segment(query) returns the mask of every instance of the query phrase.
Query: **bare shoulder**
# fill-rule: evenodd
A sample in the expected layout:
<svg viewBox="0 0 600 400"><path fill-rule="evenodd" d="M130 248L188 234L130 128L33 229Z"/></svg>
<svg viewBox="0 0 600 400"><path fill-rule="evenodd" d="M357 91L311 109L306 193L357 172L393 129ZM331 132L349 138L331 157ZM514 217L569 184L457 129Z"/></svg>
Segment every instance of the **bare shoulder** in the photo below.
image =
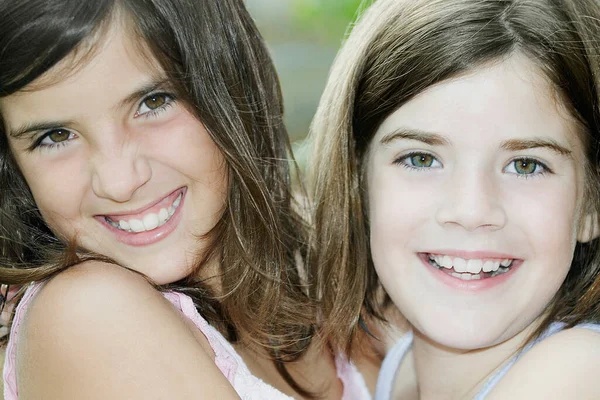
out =
<svg viewBox="0 0 600 400"><path fill-rule="evenodd" d="M73 304L72 300L85 301L81 306L90 306L97 302L104 304L111 301L114 295L114 301L122 301L124 296L130 296L134 298L144 293L150 295L157 292L144 277L117 265L96 261L89 261L63 271L48 281L34 300L36 307L47 307L55 305L59 302L64 302L69 308L78 306L78 304ZM93 297L95 295L109 295L109 298L98 299Z"/></svg>
<svg viewBox="0 0 600 400"><path fill-rule="evenodd" d="M22 399L114 398L119 399L191 398L200 395L221 395L226 399L238 397L214 364L213 356L194 334L178 311L142 276L115 265L97 262L87 262L60 273L46 284L34 299L27 312L20 335L17 356L19 395ZM208 382L217 382L210 385L202 385Z"/></svg>
<svg viewBox="0 0 600 400"><path fill-rule="evenodd" d="M100 332L107 335L120 330L122 326L128 327L133 316L134 321L144 316L144 310L152 309L152 314L159 312L160 318L176 313L144 277L119 266L100 262L91 261L76 266L62 272L47 282L33 300L26 314L22 336L26 339L39 339L35 336L44 331L43 338L52 335L64 337L72 332L80 334L91 328L105 327Z"/></svg>
<svg viewBox="0 0 600 400"><path fill-rule="evenodd" d="M489 399L529 399L533 398L556 399L574 398L581 399L597 399L599 395L597 380L597 372L600 368L600 333L584 328L575 328L562 331L540 342L529 351L515 364L490 395Z"/></svg>

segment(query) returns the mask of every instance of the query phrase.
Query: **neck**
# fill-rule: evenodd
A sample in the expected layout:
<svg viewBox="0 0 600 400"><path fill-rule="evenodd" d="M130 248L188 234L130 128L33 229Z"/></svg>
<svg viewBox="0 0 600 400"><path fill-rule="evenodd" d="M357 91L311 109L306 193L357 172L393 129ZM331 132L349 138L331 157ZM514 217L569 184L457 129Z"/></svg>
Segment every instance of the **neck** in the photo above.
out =
<svg viewBox="0 0 600 400"><path fill-rule="evenodd" d="M483 349L467 350L449 348L432 341L415 330L413 349L414 364L420 399L457 399L472 398L482 389L489 377L515 355L538 324L532 324L515 336L503 342Z"/></svg>

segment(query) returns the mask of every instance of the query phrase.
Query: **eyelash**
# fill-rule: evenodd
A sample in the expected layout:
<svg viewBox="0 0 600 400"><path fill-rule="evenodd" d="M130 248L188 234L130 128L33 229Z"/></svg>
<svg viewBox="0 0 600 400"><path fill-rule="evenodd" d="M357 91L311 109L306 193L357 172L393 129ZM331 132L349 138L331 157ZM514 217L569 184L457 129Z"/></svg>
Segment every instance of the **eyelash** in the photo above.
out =
<svg viewBox="0 0 600 400"><path fill-rule="evenodd" d="M534 163L536 167L534 172L529 174L511 173L522 179L529 179L554 173L546 164L534 158L528 157L519 157L511 160L503 169L503 171L512 165L517 162ZM426 152L412 152L402 156L393 161L393 164L400 165L409 170L421 172L428 169L437 168L432 166L426 167L416 167L409 164L408 160L413 157L418 156L432 157L433 161L441 164L434 155ZM543 169L539 172L536 172L539 168Z"/></svg>
<svg viewBox="0 0 600 400"><path fill-rule="evenodd" d="M402 156L392 162L397 165L400 165L407 169L420 172L424 170L434 168L438 167L416 167L410 164L406 161L413 157L417 156L421 156L432 157L435 161L439 162L436 157L429 153L425 152L412 152Z"/></svg>
<svg viewBox="0 0 600 400"><path fill-rule="evenodd" d="M58 128L47 131L34 141L34 143L27 150L31 152L35 150L53 150L63 146L66 146L71 139L67 139L61 142L54 142L51 144L43 144L42 142L52 134L56 132L63 131L68 132L69 136L74 135L71 131L66 129Z"/></svg>
<svg viewBox="0 0 600 400"><path fill-rule="evenodd" d="M544 163L534 158L528 157L522 157L520 158L516 158L510 161L505 168L505 169L517 162L521 162L534 163L536 167L534 172L529 174L511 173L522 179L529 179L544 176L548 174L553 174L554 172ZM541 167L541 171L536 171Z"/></svg>
<svg viewBox="0 0 600 400"><path fill-rule="evenodd" d="M138 108L136 112L136 118L142 117L149 118L155 117L169 108L173 106L177 100L177 98L174 94L166 92L154 92L156 93L151 93L144 97L140 102ZM164 104L160 106L155 109L151 109L143 114L138 114L139 110L145 102L149 99L153 97L157 97L159 96L163 96L168 99Z"/></svg>
<svg viewBox="0 0 600 400"><path fill-rule="evenodd" d="M177 98L174 94L166 92L155 92L147 95L141 100L138 106L135 117L138 118L142 117L148 119L157 117L161 113L167 111L167 109L173 106L177 100ZM51 144L43 144L42 142L52 134L61 131L69 132L69 138L73 135L76 136L74 133L67 129L61 128L55 128L47 131L38 137L28 149L30 152L36 150L54 150L67 145L72 139L72 137L60 142L54 142ZM163 96L167 99L164 104L155 109L151 109L141 114L138 114L139 109L143 106L146 101L153 97L157 97L158 96Z"/></svg>

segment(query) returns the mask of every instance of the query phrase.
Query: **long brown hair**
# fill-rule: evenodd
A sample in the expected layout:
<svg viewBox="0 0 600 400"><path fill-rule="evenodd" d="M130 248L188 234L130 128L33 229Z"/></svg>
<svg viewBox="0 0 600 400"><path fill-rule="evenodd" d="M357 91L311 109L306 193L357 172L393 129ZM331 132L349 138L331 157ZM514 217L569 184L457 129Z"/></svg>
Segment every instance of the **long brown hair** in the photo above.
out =
<svg viewBox="0 0 600 400"><path fill-rule="evenodd" d="M62 60L78 51L93 51L94 44L118 14L165 71L177 94L204 125L226 160L229 172L229 192L223 216L209 235L211 245L197 264L199 270L209 258L219 259L221 292L217 297L204 282L198 282L197 273L167 287L190 294L203 315L233 342L241 338L268 349L283 375L287 376L281 362L298 359L308 347L314 332L315 308L298 275L296 258L304 252L306 240L304 225L296 213L291 190L290 165L293 161L283 118L282 96L277 76L265 45L241 0L100 0L90 1L68 0L21 0L0 2L0 97L22 90ZM44 221L8 147L4 124L0 121L0 283L21 285L45 279L78 261L74 258L65 258L67 245L57 238Z"/></svg>
<svg viewBox="0 0 600 400"><path fill-rule="evenodd" d="M311 138L314 148L310 177L315 229L312 239L311 267L318 278L325 319L324 330L341 349L349 350L362 311L371 316L382 317L385 302L381 302L380 287L369 252L369 224L365 204L364 158L374 134L384 119L413 97L435 84L468 72L485 63L500 61L519 51L535 63L553 86L560 99L580 125L581 137L586 149L586 213L600 216L599 167L600 118L598 90L600 82L600 6L595 0L378 0L362 15L337 58L312 127ZM586 244L578 243L570 271L561 288L548 306L548 315L534 336L544 330L550 322L560 320L572 325L584 320L600 320L600 241L594 240ZM598 226L597 218L591 225Z"/></svg>

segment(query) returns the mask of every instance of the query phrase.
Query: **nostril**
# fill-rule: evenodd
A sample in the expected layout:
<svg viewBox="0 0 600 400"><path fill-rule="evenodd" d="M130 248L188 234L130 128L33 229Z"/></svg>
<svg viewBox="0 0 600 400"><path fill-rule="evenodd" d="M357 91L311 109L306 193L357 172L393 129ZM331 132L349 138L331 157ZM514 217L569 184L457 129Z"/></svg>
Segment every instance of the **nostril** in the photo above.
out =
<svg viewBox="0 0 600 400"><path fill-rule="evenodd" d="M101 162L96 162L92 178L92 189L98 197L109 199L118 202L125 202L131 199L135 192L149 181L151 177L151 170L149 165L146 161L124 157L115 157L110 159L106 159Z"/></svg>
<svg viewBox="0 0 600 400"><path fill-rule="evenodd" d="M487 194L475 193L471 190L466 190L462 187L462 193L453 192L441 199L435 216L438 223L444 226L459 226L469 231L471 231L481 228L494 229L498 229L505 225L507 218L501 202L498 197Z"/></svg>

